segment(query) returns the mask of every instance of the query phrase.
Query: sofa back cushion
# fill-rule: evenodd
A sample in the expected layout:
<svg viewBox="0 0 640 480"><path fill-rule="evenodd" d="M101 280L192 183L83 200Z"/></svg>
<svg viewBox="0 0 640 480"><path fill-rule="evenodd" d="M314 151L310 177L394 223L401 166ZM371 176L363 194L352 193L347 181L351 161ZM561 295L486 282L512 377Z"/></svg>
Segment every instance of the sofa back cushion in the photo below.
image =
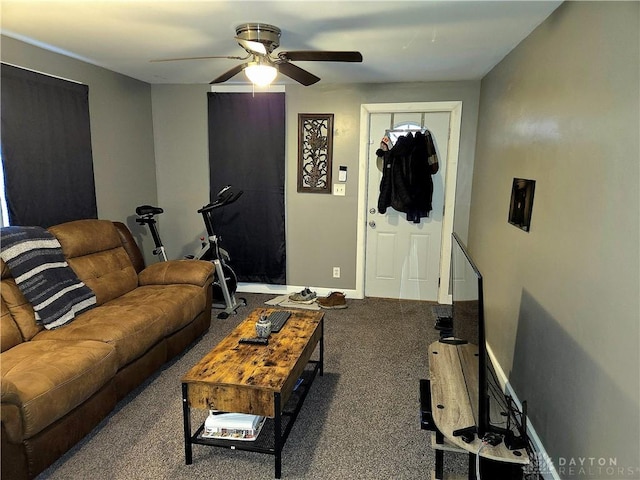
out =
<svg viewBox="0 0 640 480"><path fill-rule="evenodd" d="M0 352L3 352L23 342L22 335L7 306L3 299L0 299Z"/></svg>
<svg viewBox="0 0 640 480"><path fill-rule="evenodd" d="M144 259L140 250L127 226L121 222L113 222L114 225L120 236L121 242L127 253L137 273L140 273L145 267Z"/></svg>
<svg viewBox="0 0 640 480"><path fill-rule="evenodd" d="M107 220L85 219L66 223L54 226L48 229L59 241L68 263L80 279L95 293L97 300L97 306L103 304L136 288L138 284L137 275L130 259L122 244L120 236L113 222Z"/></svg>
<svg viewBox="0 0 640 480"><path fill-rule="evenodd" d="M35 317L35 313L31 305L26 299L16 284L7 265L0 258L1 280L0 293L2 301L1 303L2 321L0 328L0 335L2 335L2 352L5 348L5 316L13 322L19 330L21 336L24 341L29 341L45 327L36 324ZM7 340L7 345L11 344L15 339L14 333L8 333L13 340Z"/></svg>

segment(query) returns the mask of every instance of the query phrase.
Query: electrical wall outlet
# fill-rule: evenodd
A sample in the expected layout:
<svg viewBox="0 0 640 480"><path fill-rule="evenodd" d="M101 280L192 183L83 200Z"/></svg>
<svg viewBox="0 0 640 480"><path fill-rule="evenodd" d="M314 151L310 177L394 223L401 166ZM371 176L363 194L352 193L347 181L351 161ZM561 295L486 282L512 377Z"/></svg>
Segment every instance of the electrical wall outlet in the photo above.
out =
<svg viewBox="0 0 640 480"><path fill-rule="evenodd" d="M346 184L333 184L333 195L340 196L345 196L346 194Z"/></svg>
<svg viewBox="0 0 640 480"><path fill-rule="evenodd" d="M333 278L340 278L341 274L341 272L340 267L333 267Z"/></svg>

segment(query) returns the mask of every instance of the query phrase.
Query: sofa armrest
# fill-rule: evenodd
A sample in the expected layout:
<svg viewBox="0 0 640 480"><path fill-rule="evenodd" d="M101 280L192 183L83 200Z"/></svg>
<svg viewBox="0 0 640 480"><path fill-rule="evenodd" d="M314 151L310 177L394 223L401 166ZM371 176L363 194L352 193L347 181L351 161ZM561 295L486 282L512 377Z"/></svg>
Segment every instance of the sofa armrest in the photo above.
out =
<svg viewBox="0 0 640 480"><path fill-rule="evenodd" d="M17 406L21 406L21 400L17 389L15 385L10 381L2 377L1 382L0 400L2 404L12 404Z"/></svg>
<svg viewBox="0 0 640 480"><path fill-rule="evenodd" d="M7 435L9 442L15 444L19 443L23 440L22 435L21 402L16 386L9 380L1 378L0 409L0 418L3 428L3 433Z"/></svg>
<svg viewBox="0 0 640 480"><path fill-rule="evenodd" d="M139 285L193 284L199 286L204 286L213 278L214 267L211 262L198 260L169 260L171 261L155 263L149 266L139 273Z"/></svg>

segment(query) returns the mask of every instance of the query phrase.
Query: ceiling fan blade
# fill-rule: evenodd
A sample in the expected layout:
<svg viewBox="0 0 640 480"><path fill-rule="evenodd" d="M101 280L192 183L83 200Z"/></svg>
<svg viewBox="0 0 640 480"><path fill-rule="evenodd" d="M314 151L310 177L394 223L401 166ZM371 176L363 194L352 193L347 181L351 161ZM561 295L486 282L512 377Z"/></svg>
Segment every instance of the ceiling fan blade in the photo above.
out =
<svg viewBox="0 0 640 480"><path fill-rule="evenodd" d="M293 61L319 61L342 62L362 62L363 58L361 53L356 51L290 51L286 52L282 52L278 55L281 59L285 59Z"/></svg>
<svg viewBox="0 0 640 480"><path fill-rule="evenodd" d="M155 59L148 61L153 63L162 62L179 61L186 60L190 60L213 59L221 59L219 58L230 59L245 60L249 58L249 56L244 57L232 56L200 56L196 57L183 57L177 58Z"/></svg>
<svg viewBox="0 0 640 480"><path fill-rule="evenodd" d="M215 79L210 82L210 84L222 83L230 79L242 71L247 65L247 63L242 63L244 64L240 64L224 73Z"/></svg>
<svg viewBox="0 0 640 480"><path fill-rule="evenodd" d="M283 62L278 64L278 68L279 72L305 86L312 85L320 80L320 78L303 69L292 64L287 62Z"/></svg>

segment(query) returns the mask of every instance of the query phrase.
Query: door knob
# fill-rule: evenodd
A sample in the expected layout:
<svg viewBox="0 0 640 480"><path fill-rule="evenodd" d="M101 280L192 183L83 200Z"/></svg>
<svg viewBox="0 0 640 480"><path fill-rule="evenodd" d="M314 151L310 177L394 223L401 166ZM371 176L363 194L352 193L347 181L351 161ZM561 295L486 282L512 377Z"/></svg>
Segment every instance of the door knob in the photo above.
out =
<svg viewBox="0 0 640 480"><path fill-rule="evenodd" d="M370 214L374 214L376 213L376 209L375 208L371 208L369 211Z"/></svg>
<svg viewBox="0 0 640 480"><path fill-rule="evenodd" d="M376 226L375 220L374 222L373 220L369 222L369 226L372 228L375 228Z"/></svg>

